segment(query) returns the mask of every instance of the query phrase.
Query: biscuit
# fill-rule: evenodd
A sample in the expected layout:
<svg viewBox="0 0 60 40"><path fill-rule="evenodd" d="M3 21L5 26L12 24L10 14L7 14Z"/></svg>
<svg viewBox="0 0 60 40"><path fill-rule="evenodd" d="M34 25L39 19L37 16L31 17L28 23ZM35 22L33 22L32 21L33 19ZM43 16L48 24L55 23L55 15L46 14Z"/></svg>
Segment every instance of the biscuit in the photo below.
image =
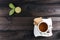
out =
<svg viewBox="0 0 60 40"><path fill-rule="evenodd" d="M37 17L39 18L35 18L34 21L34 25L38 25L38 23L42 21L42 17Z"/></svg>

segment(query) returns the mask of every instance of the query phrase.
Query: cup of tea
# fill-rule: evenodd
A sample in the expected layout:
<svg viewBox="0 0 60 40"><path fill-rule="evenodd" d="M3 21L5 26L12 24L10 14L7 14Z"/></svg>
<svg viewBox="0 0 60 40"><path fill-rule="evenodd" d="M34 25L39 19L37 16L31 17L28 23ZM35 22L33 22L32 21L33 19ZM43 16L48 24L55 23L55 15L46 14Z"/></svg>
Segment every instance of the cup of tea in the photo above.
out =
<svg viewBox="0 0 60 40"><path fill-rule="evenodd" d="M38 24L38 29L42 32L46 32L48 30L48 26L46 22L42 22Z"/></svg>
<svg viewBox="0 0 60 40"><path fill-rule="evenodd" d="M40 22L36 25L35 23L34 26L34 36L36 37L41 36L48 37L52 36L52 19L51 18L47 18L47 19L42 18L42 21L38 21Z"/></svg>

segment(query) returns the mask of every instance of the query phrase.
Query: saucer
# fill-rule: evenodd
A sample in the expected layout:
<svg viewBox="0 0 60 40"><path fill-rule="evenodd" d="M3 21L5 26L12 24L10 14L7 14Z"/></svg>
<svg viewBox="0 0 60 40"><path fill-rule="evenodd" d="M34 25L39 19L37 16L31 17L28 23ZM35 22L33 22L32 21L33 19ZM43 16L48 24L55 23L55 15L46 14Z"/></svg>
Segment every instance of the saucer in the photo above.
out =
<svg viewBox="0 0 60 40"><path fill-rule="evenodd" d="M34 36L36 37L41 36L45 37L49 37L53 35L52 32L52 27L53 29L52 24L52 19L50 18L46 19L42 19L43 21L39 23L45 22L46 24L47 22L48 27L47 31L43 32L40 31L38 26L36 25L34 25ZM48 32L49 32L49 33L48 34Z"/></svg>

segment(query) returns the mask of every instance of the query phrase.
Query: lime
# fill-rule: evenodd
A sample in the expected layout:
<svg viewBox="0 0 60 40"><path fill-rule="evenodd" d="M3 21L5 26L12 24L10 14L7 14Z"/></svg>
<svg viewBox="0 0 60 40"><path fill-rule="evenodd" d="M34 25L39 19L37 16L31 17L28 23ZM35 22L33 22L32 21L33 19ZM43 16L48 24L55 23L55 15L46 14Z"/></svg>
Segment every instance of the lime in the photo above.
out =
<svg viewBox="0 0 60 40"><path fill-rule="evenodd" d="M21 8L20 7L16 7L15 10L16 13L20 13L21 12Z"/></svg>

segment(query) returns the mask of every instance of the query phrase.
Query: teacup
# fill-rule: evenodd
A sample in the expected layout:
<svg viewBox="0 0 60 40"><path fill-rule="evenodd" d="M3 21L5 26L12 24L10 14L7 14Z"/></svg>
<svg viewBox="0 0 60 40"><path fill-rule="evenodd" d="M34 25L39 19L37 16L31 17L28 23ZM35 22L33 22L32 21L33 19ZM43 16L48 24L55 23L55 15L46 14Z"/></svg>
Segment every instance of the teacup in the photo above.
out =
<svg viewBox="0 0 60 40"><path fill-rule="evenodd" d="M48 26L46 22L42 22L38 24L38 27L41 32L46 32L48 30Z"/></svg>
<svg viewBox="0 0 60 40"><path fill-rule="evenodd" d="M34 25L34 33L35 37L41 36L48 37L52 36L52 19L50 18L46 18L48 19L41 19L43 20L36 25Z"/></svg>

